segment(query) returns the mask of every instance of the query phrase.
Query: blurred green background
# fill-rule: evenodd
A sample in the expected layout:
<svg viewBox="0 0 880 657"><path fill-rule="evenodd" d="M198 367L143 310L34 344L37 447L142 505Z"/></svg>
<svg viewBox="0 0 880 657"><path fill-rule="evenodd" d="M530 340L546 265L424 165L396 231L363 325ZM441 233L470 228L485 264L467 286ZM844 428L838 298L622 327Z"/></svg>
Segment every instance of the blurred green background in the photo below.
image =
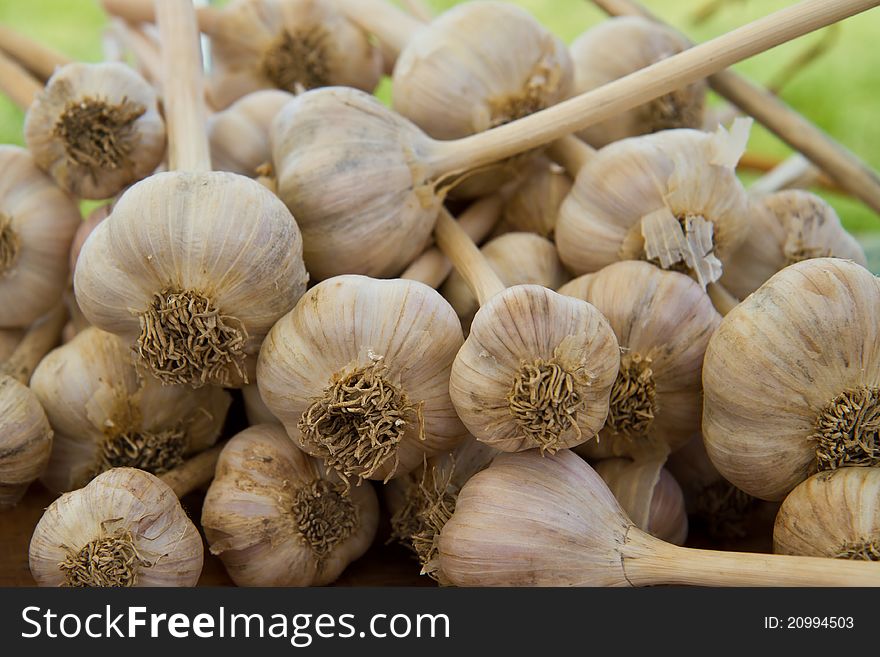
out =
<svg viewBox="0 0 880 657"><path fill-rule="evenodd" d="M854 17L838 26L832 35L820 32L785 45L738 65L736 69L751 79L766 84L772 82L789 63L821 42L830 44L826 51L790 79L781 93L784 100L864 159L876 169L880 169L880 55L878 49L880 34L880 9ZM99 61L102 52L101 35L105 20L97 0L0 0L0 22L53 46L71 57L87 61ZM751 20L793 3L789 0L643 0L644 4L697 41L709 39ZM529 11L568 43L605 16L586 0L510 0ZM821 192L835 207L848 229L857 234L868 249L874 271L880 271L880 218L858 202L842 195ZM22 112L0 96L0 143L22 143ZM759 126L753 131L749 152L776 158L787 156L791 151ZM462 0L421 0L436 12L451 7ZM708 8L716 9L707 20L698 21L696 17Z"/></svg>

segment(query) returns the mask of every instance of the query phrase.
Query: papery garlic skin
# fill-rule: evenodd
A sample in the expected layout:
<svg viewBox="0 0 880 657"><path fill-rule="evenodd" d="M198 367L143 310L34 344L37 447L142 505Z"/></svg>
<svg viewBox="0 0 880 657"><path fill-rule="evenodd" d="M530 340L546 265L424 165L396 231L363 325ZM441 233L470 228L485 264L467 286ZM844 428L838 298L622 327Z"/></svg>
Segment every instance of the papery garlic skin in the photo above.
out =
<svg viewBox="0 0 880 657"><path fill-rule="evenodd" d="M787 190L750 199L750 215L753 226L743 243L729 258L721 282L728 291L741 299L752 293L774 274L790 264L815 257L837 257L852 260L863 266L867 266L866 256L858 241L844 229L834 209L820 197L804 190Z"/></svg>
<svg viewBox="0 0 880 657"><path fill-rule="evenodd" d="M663 457L681 447L700 431L702 416L702 363L709 340L721 321L709 298L693 279L677 272L665 271L645 262L627 261L609 265L598 272L580 277L561 287L559 293L590 302L606 317L620 344L620 369L611 394L609 416L597 439L578 446L577 452L591 458L655 456Z"/></svg>
<svg viewBox="0 0 880 657"><path fill-rule="evenodd" d="M449 390L459 416L472 435L500 451L518 451L536 448L552 451L591 440L601 428L607 416L609 394L619 368L619 345L606 319L590 304L536 285L518 285L495 295L477 312L469 334L452 367ZM562 382L547 389L540 383L548 378Z"/></svg>
<svg viewBox="0 0 880 657"><path fill-rule="evenodd" d="M68 255L74 235L81 222L81 217L74 201L36 167L30 154L25 149L2 145L0 149L0 310L0 328L24 328L45 314L59 302L67 284L68 272Z"/></svg>
<svg viewBox="0 0 880 657"><path fill-rule="evenodd" d="M249 424L253 426L260 424L279 424L279 420L271 413L262 400L256 383L246 385L241 389L244 402L246 416Z"/></svg>
<svg viewBox="0 0 880 657"><path fill-rule="evenodd" d="M467 435L449 397L449 371L462 341L461 326L453 310L436 291L421 283L404 280L378 280L360 276L341 276L326 280L310 289L293 309L274 326L263 343L257 369L257 384L266 407L282 422L291 438L308 453L319 457L349 476L382 480L405 474L419 465L429 456L452 449ZM361 418L338 411L333 400L339 397L366 409ZM376 444L368 437L375 431ZM355 395L357 385L364 391Z"/></svg>
<svg viewBox="0 0 880 657"><path fill-rule="evenodd" d="M130 587L169 586L173 587L196 586L203 564L203 540L170 487L155 476L134 468L115 468L98 476L83 488L63 495L49 506L37 525L30 543L29 560L31 573L39 586L107 586Z"/></svg>
<svg viewBox="0 0 880 657"><path fill-rule="evenodd" d="M627 533L635 529L602 479L580 458L567 449L542 457L536 451L498 455L490 466L470 479L459 494L455 512L442 531L439 541L439 561L442 572L454 586L629 586L619 550L626 542Z"/></svg>
<svg viewBox="0 0 880 657"><path fill-rule="evenodd" d="M217 466L216 475L205 499L201 519L212 553L220 557L233 581L240 586L321 586L335 581L348 564L360 557L371 544L378 525L379 509L375 493L370 485L348 487L331 472L327 473L321 462L298 449L278 424L251 427L232 438L224 448Z"/></svg>
<svg viewBox="0 0 880 657"><path fill-rule="evenodd" d="M112 466L132 466L160 474L180 464L185 457L210 447L219 437L232 398L222 389L207 387L196 390L183 386L164 386L156 379L136 369L129 348L118 337L95 328L87 328L66 344L49 353L35 370L31 382L32 389L44 407L55 433L55 443L50 461L41 481L52 491L63 492L83 486L94 476Z"/></svg>
<svg viewBox="0 0 880 657"><path fill-rule="evenodd" d="M556 289L568 279L568 275L558 258L555 246L550 240L530 233L514 232L499 236L486 243L481 249L489 264L505 285L532 284ZM464 327L469 327L479 306L464 279L457 271L453 271L440 290L462 320Z"/></svg>
<svg viewBox="0 0 880 657"><path fill-rule="evenodd" d="M371 93L383 74L381 52L372 44L367 34L347 19L330 0L234 0L222 10L210 31L214 69L208 83L209 98L215 106L222 109L234 101L255 91L274 88L293 93L318 87L335 85L355 87Z"/></svg>
<svg viewBox="0 0 880 657"><path fill-rule="evenodd" d="M560 206L571 190L572 181L562 168L542 158L535 158L531 167L526 174L526 178L515 190L505 204L501 219L495 231L495 236L510 232L530 232L552 240Z"/></svg>
<svg viewBox="0 0 880 657"><path fill-rule="evenodd" d="M82 248L74 279L77 300L86 318L97 327L120 336L140 353L140 362L166 383L239 386L251 379L261 341L276 320L293 306L305 290L307 277L301 257L301 237L297 224L283 204L266 189L241 176L223 172L199 173L158 173L132 187L119 199L110 217L98 225ZM180 315L180 329L164 321L166 303ZM171 350L169 341L154 337L159 329L173 338L177 332L188 331ZM200 327L200 317L212 317L216 327L209 332ZM197 354L188 345L192 334L198 335ZM197 302L199 311L185 310Z"/></svg>
<svg viewBox="0 0 880 657"><path fill-rule="evenodd" d="M376 99L360 91L340 87L316 90L300 95L281 110L273 123L271 140L279 195L297 219L302 232L304 261L312 279L323 280L340 274L361 274L380 277L396 276L421 253L429 239L442 202L427 179L422 157L428 146L425 135L412 124L386 108ZM325 129L328 123L337 128L330 137ZM327 189L334 190L328 198Z"/></svg>
<svg viewBox="0 0 880 657"><path fill-rule="evenodd" d="M160 163L165 151L165 126L158 109L156 91L129 66L118 63L83 64L71 63L57 70L27 113L24 128L26 141L37 165L51 176L60 187L78 197L92 199L104 199L115 195L128 185L151 174Z"/></svg>
<svg viewBox="0 0 880 657"><path fill-rule="evenodd" d="M591 28L573 42L570 49L575 71L574 93L580 94L592 90L687 49L691 45L679 34L670 28L640 16L626 16L608 19ZM597 149L619 139L676 128L702 128L707 87L705 81L697 82L583 130L579 135Z"/></svg>
<svg viewBox="0 0 880 657"><path fill-rule="evenodd" d="M48 461L53 442L53 433L46 415L37 398L30 389L10 376L0 375L0 511L16 504L24 495L30 483L41 475Z"/></svg>
<svg viewBox="0 0 880 657"><path fill-rule="evenodd" d="M880 284L870 272L853 262L831 258L817 258L793 264L775 275L724 318L709 343L703 369L703 433L709 457L724 477L749 494L767 500L779 500L815 471L851 465L877 466L880 462L876 447L871 448L874 418L880 404L880 332L876 319L880 310Z"/></svg>
<svg viewBox="0 0 880 657"><path fill-rule="evenodd" d="M737 119L729 133L722 128L713 134L690 130L673 130L621 140L602 148L580 171L571 192L561 206L556 228L556 241L561 260L575 274L591 273L620 260L649 260L666 269L686 270L704 287L720 278L725 260L741 243L749 229L747 196L735 173L736 164L745 148L750 122Z"/></svg>
<svg viewBox="0 0 880 657"><path fill-rule="evenodd" d="M263 165L271 162L271 146L269 140L270 127L273 119L284 105L294 98L293 94L275 89L267 89L253 92L239 99L225 110L211 116L208 120L208 136L210 144L212 168L219 171L227 171L254 178L258 175L258 169Z"/></svg>
<svg viewBox="0 0 880 657"><path fill-rule="evenodd" d="M844 467L834 471L817 473L793 489L782 504L776 519L773 536L775 553L796 555L880 561L880 469Z"/></svg>

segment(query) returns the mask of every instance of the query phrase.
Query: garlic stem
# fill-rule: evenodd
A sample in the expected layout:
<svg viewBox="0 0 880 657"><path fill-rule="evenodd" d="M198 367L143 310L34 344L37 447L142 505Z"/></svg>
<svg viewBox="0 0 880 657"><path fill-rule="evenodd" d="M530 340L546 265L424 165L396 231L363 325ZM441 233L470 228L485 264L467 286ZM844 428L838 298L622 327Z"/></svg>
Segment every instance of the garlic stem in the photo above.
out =
<svg viewBox="0 0 880 657"><path fill-rule="evenodd" d="M214 446L192 457L182 464L159 476L161 480L169 486L179 498L209 483L214 478L215 468L220 455L226 442Z"/></svg>
<svg viewBox="0 0 880 657"><path fill-rule="evenodd" d="M754 195L768 194L783 190L791 186L808 174L813 168L812 164L800 153L796 153L782 162L752 184L749 188L749 192Z"/></svg>
<svg viewBox="0 0 880 657"><path fill-rule="evenodd" d="M156 19L157 13L152 0L101 0L101 5L107 14L120 18L133 25L141 23L153 23ZM221 10L210 6L200 6L196 11L199 28L203 32L210 35L216 27Z"/></svg>
<svg viewBox="0 0 880 657"><path fill-rule="evenodd" d="M162 41L161 56L165 114L167 126L169 161L170 169L194 172L206 172L211 170L210 152L206 128L206 109L204 99L204 85L200 47L194 7L190 1L172 0L156 0L156 15Z"/></svg>
<svg viewBox="0 0 880 657"><path fill-rule="evenodd" d="M461 214L458 220L458 225L475 244L482 242L493 229L499 220L505 199L501 194L495 194L477 201ZM418 281L426 284L436 289L445 281L452 269L452 264L439 248L435 246L425 251L401 274L400 278Z"/></svg>
<svg viewBox="0 0 880 657"><path fill-rule="evenodd" d="M25 112L33 102L35 97L41 92L43 87L20 65L0 51L0 90L14 103Z"/></svg>
<svg viewBox="0 0 880 657"><path fill-rule="evenodd" d="M844 189L861 200L876 212L880 213L880 177L865 163L855 155L775 96L732 71L720 71L709 77L709 84L717 93L738 107L746 114L753 117L787 144L804 155ZM614 16L639 15L654 20L659 20L635 0L591 0L606 13ZM860 11L880 4L864 2ZM829 7L836 4L842 9L844 3L828 3Z"/></svg>
<svg viewBox="0 0 880 657"><path fill-rule="evenodd" d="M621 553L623 567L626 578L632 586L661 585L742 586L880 586L880 566L874 563L812 557L714 551L680 547L658 540L633 526L628 531Z"/></svg>
<svg viewBox="0 0 880 657"><path fill-rule="evenodd" d="M721 316L725 316L741 302L723 286L717 282L712 282L707 287L707 292L715 308Z"/></svg>
<svg viewBox="0 0 880 657"><path fill-rule="evenodd" d="M349 19L367 32L374 34L385 47L382 51L396 58L409 42L413 34L424 25L423 21L395 7L385 0L336 0L338 6Z"/></svg>
<svg viewBox="0 0 880 657"><path fill-rule="evenodd" d="M28 329L11 355L0 367L0 374L8 375L27 386L35 368L46 354L58 344L63 329L68 319L68 313L64 303L60 303L57 307L38 320Z"/></svg>
<svg viewBox="0 0 880 657"><path fill-rule="evenodd" d="M135 27L121 19L115 18L111 22L111 29L117 36L120 42L131 51L145 78L154 84L161 88L162 76L162 71L158 46L144 31L141 26Z"/></svg>
<svg viewBox="0 0 880 657"><path fill-rule="evenodd" d="M799 4L786 8L616 80L596 89L502 126L451 142L434 142L434 151L428 164L432 177L442 178L456 172L472 170L536 148L640 105L783 43L880 4L880 0L842 0L832 3L822 0L803 0Z"/></svg>
<svg viewBox="0 0 880 657"><path fill-rule="evenodd" d="M69 58L59 52L21 34L0 23L0 43L4 52L17 61L34 75L45 81L54 73L55 69L71 62Z"/></svg>
<svg viewBox="0 0 880 657"><path fill-rule="evenodd" d="M424 22L430 22L434 17L434 13L424 0L402 0L402 4L411 15L417 19Z"/></svg>
<svg viewBox="0 0 880 657"><path fill-rule="evenodd" d="M445 208L441 208L434 231L435 240L442 252L446 255L463 278L481 306L494 296L504 290L505 286L485 257L466 233Z"/></svg>
<svg viewBox="0 0 880 657"><path fill-rule="evenodd" d="M574 135L569 135L551 143L546 152L547 156L565 169L570 178L575 179L580 171L592 158L597 153L595 149Z"/></svg>

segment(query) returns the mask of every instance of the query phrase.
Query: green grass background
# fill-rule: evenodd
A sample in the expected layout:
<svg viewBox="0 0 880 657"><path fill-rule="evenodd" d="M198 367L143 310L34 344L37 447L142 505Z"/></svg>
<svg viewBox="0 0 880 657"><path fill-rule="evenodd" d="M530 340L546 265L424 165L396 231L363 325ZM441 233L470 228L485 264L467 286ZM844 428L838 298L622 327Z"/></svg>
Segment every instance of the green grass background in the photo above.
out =
<svg viewBox="0 0 880 657"><path fill-rule="evenodd" d="M880 9L852 18L840 25L838 37L832 49L797 75L783 91L784 100L874 167L880 168L880 14ZM94 62L101 58L101 36L104 18L96 0L0 0L0 21L77 59ZM707 0L643 0L645 5L698 41L709 39L751 20L793 3L793 0L728 0L712 19L700 25L694 25L694 14ZM530 12L568 43L604 17L588 0L510 0ZM880 272L880 218L857 201L835 194L823 194L834 205L848 229L857 234L869 250L874 270ZM789 61L821 37L813 34L758 56L735 67L741 73L758 82L768 82ZM0 97L0 143L22 143L22 112ZM762 154L786 156L791 150L758 125L753 134L748 150ZM458 4L460 0L423 0L437 12Z"/></svg>

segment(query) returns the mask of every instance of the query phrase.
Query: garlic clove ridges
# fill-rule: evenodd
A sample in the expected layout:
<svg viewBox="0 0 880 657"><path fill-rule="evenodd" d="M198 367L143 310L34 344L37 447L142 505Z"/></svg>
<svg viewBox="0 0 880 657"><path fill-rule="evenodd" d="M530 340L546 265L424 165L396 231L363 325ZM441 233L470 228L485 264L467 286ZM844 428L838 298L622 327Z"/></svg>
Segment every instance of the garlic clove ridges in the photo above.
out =
<svg viewBox="0 0 880 657"><path fill-rule="evenodd" d="M30 389L9 376L0 375L0 511L17 503L24 495L30 483L41 475L47 464L53 443L53 433L45 413L37 398Z"/></svg>

